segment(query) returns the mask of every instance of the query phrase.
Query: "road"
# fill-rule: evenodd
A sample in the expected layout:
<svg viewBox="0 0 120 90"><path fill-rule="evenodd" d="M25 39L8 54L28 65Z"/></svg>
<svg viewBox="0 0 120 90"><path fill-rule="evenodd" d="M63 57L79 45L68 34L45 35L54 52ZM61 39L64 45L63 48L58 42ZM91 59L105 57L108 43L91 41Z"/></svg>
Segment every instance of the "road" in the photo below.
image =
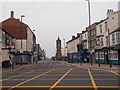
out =
<svg viewBox="0 0 120 90"><path fill-rule="evenodd" d="M45 60L47 61L42 61L37 64L32 66L28 68L22 69L21 70L4 73L2 75L2 81L1 79L2 87L1 85L2 90L15 90L13 89L22 90L32 90L36 89L41 90L52 90L65 89L70 89L75 90L73 89L84 90L119 90L120 87L118 79L119 79L120 75L114 72L114 71L98 69L94 68L77 68L64 63L59 61Z"/></svg>

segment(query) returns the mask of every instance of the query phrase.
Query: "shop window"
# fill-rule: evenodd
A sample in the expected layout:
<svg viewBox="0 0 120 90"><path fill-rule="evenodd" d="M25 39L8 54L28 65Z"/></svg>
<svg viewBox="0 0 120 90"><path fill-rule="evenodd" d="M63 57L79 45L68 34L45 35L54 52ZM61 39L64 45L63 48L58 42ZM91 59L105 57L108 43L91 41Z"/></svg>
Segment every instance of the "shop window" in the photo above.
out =
<svg viewBox="0 0 120 90"><path fill-rule="evenodd" d="M119 33L116 33L116 43L119 43L120 42L120 38Z"/></svg>
<svg viewBox="0 0 120 90"><path fill-rule="evenodd" d="M102 25L100 25L100 33L102 33Z"/></svg>
<svg viewBox="0 0 120 90"><path fill-rule="evenodd" d="M108 41L108 36L106 36L106 44L107 46L109 42Z"/></svg>

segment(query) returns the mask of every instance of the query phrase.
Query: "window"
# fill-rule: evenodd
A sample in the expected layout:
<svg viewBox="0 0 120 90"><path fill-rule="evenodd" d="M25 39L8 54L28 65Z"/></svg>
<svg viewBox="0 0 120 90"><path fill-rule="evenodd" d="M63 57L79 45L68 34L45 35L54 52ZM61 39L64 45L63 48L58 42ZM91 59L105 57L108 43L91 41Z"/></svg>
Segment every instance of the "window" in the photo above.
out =
<svg viewBox="0 0 120 90"><path fill-rule="evenodd" d="M119 43L120 39L119 33L116 33L116 43Z"/></svg>
<svg viewBox="0 0 120 90"><path fill-rule="evenodd" d="M100 25L100 33L102 33L102 25Z"/></svg>
<svg viewBox="0 0 120 90"><path fill-rule="evenodd" d="M101 54L100 58L104 58L104 54Z"/></svg>
<svg viewBox="0 0 120 90"><path fill-rule="evenodd" d="M105 29L107 32L107 22L105 22Z"/></svg>
<svg viewBox="0 0 120 90"><path fill-rule="evenodd" d="M85 37L86 39L86 35L85 33Z"/></svg>
<svg viewBox="0 0 120 90"><path fill-rule="evenodd" d="M106 36L106 44L107 46L109 42L108 41L108 36Z"/></svg>
<svg viewBox="0 0 120 90"><path fill-rule="evenodd" d="M99 56L99 53L96 53L96 57L98 60Z"/></svg>
<svg viewBox="0 0 120 90"><path fill-rule="evenodd" d="M112 43L115 43L115 34L112 34Z"/></svg>
<svg viewBox="0 0 120 90"><path fill-rule="evenodd" d="M101 38L101 46L103 46L103 38Z"/></svg>

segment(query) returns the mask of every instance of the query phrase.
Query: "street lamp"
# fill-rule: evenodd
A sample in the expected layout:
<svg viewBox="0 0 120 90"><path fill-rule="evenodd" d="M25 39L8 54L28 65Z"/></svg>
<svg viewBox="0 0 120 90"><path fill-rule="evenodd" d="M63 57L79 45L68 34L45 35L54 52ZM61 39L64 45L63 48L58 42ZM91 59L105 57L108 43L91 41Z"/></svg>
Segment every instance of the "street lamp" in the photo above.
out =
<svg viewBox="0 0 120 90"><path fill-rule="evenodd" d="M21 26L20 33L21 37L20 35L21 39L21 51L19 52L23 53L22 46L22 18L26 16L22 15L21 16ZM22 66L22 54L20 60Z"/></svg>
<svg viewBox="0 0 120 90"><path fill-rule="evenodd" d="M12 69L14 69L15 62L14 57L14 55L10 54L12 63ZM11 50L12 54L14 52L15 54L15 46L13 44L11 47L12 52ZM15 37L14 39L13 37L12 42L15 43L16 41Z"/></svg>
<svg viewBox="0 0 120 90"><path fill-rule="evenodd" d="M34 34L35 30L33 30L33 64L35 61L37 65L37 58L35 58L36 54L35 45L35 32Z"/></svg>
<svg viewBox="0 0 120 90"><path fill-rule="evenodd" d="M91 35L92 37L91 32L91 17L90 4L90 0L86 0L88 3L88 8L89 20L89 27L90 39L90 55L91 67L92 65L92 44Z"/></svg>
<svg viewBox="0 0 120 90"><path fill-rule="evenodd" d="M112 67L111 58L110 45L110 33L108 28L108 38L109 44L108 51L108 55L110 66L111 69Z"/></svg>
<svg viewBox="0 0 120 90"><path fill-rule="evenodd" d="M21 32L20 30L21 38L21 53L22 51L22 18L26 16L22 15L21 16Z"/></svg>
<svg viewBox="0 0 120 90"><path fill-rule="evenodd" d="M64 61L65 59L65 38L63 38L64 42Z"/></svg>

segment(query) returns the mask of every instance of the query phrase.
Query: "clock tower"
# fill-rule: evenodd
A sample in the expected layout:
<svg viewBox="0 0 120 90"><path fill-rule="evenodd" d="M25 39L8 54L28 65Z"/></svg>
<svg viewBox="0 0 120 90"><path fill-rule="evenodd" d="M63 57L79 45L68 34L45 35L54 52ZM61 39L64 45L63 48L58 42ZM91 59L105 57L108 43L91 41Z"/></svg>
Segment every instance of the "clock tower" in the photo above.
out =
<svg viewBox="0 0 120 90"><path fill-rule="evenodd" d="M61 41L59 37L58 38L56 41L56 58L57 60L61 60Z"/></svg>

